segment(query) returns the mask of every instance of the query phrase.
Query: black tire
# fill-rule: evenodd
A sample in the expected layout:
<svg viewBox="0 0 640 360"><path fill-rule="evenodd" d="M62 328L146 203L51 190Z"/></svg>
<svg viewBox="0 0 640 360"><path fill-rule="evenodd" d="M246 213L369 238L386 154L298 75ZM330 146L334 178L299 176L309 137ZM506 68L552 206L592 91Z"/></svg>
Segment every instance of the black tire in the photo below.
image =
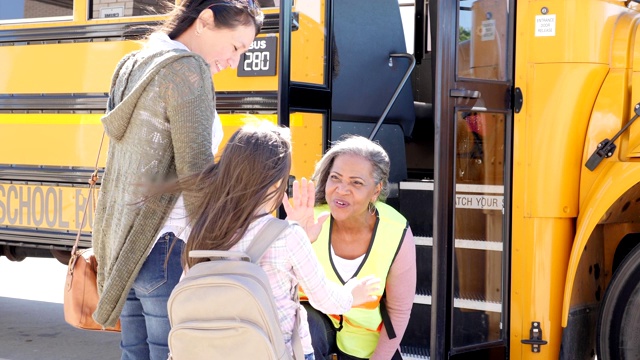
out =
<svg viewBox="0 0 640 360"><path fill-rule="evenodd" d="M71 257L71 252L69 251L65 251L61 250L51 249L50 251L54 258L58 260L61 264L66 265L68 265Z"/></svg>
<svg viewBox="0 0 640 360"><path fill-rule="evenodd" d="M614 275L603 299L597 329L597 344L598 360L640 360L640 246L636 246L625 258Z"/></svg>

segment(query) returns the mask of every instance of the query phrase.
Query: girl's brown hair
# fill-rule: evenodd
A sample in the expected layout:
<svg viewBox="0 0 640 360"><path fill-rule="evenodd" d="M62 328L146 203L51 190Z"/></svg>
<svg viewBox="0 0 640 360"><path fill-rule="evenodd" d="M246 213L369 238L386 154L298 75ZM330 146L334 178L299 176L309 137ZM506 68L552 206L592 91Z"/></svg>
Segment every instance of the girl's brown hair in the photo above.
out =
<svg viewBox="0 0 640 360"><path fill-rule="evenodd" d="M276 211L284 196L291 167L291 146L288 129L266 122L258 125L246 125L234 133L226 145L218 162L209 166L200 173L178 181L171 190L190 192L198 196L195 212L189 219L191 229L183 256L183 265L190 267L204 260L188 258L189 250L228 250L241 239L252 222L268 213L260 210L268 203L273 204L269 213ZM270 189L281 181L278 189Z"/></svg>

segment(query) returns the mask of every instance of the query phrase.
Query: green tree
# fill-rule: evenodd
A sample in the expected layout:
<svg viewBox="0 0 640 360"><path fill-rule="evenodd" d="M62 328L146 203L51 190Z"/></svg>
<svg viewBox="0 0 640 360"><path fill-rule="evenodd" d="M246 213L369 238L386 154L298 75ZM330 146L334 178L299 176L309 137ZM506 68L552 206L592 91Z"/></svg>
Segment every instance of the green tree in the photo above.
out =
<svg viewBox="0 0 640 360"><path fill-rule="evenodd" d="M459 27L459 42L462 42L470 39L470 30L462 27Z"/></svg>

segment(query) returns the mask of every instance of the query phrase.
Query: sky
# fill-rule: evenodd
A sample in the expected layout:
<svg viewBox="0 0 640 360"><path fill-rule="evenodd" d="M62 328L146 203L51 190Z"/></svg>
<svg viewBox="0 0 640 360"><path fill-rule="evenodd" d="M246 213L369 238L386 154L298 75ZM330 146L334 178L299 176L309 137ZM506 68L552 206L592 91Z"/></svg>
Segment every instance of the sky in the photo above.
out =
<svg viewBox="0 0 640 360"><path fill-rule="evenodd" d="M13 0L9 1L0 1L0 20L15 19L23 18L24 1L22 0Z"/></svg>

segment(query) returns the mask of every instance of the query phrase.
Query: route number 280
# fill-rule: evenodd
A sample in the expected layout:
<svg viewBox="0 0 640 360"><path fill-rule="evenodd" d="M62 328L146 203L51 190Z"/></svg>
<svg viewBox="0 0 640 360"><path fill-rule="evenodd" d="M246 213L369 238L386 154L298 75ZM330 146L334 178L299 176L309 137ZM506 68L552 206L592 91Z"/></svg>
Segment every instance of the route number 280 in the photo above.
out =
<svg viewBox="0 0 640 360"><path fill-rule="evenodd" d="M266 40L256 40L250 45L249 49L245 55L243 66L244 70L249 71L264 71L269 70L270 60L270 53L267 51L254 51L257 50L261 50L266 48Z"/></svg>
<svg viewBox="0 0 640 360"><path fill-rule="evenodd" d="M243 66L245 71L250 71L269 70L270 55L268 51L261 52L248 52L245 54L245 58Z"/></svg>

